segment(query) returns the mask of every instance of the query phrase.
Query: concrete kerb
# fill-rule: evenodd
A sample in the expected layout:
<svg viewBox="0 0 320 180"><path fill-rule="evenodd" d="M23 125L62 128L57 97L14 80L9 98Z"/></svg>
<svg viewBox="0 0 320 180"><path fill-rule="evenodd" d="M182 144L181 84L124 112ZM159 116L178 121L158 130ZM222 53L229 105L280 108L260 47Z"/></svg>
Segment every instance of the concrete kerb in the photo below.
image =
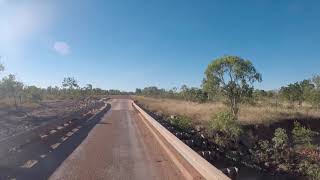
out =
<svg viewBox="0 0 320 180"><path fill-rule="evenodd" d="M160 133L163 137L182 157L206 179L211 180L229 180L231 179L224 174L218 169L212 165L180 140L175 136L171 133L159 123L148 114L136 104L133 102L132 104L152 126Z"/></svg>

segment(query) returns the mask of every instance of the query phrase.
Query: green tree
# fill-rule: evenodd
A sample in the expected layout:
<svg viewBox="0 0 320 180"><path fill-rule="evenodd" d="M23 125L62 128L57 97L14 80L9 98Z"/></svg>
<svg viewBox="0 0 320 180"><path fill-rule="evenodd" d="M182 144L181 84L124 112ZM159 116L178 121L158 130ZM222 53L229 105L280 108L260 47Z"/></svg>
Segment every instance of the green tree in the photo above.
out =
<svg viewBox="0 0 320 180"><path fill-rule="evenodd" d="M28 86L24 88L25 94L30 98L32 102L38 103L43 99L42 96L42 89L35 86ZM49 90L51 90L50 87ZM49 91L48 93L50 93Z"/></svg>
<svg viewBox="0 0 320 180"><path fill-rule="evenodd" d="M62 83L62 85L64 88L68 88L67 89L68 96L69 95L73 98L74 98L78 95L79 95L80 92L76 90L80 87L79 86L78 83L76 79L72 77L67 77L66 79L65 77Z"/></svg>
<svg viewBox="0 0 320 180"><path fill-rule="evenodd" d="M23 83L16 80L16 79L15 75L11 74L2 79L1 88L2 93L8 97L10 99L12 99L15 107L18 108L18 102L17 100L20 96L20 100L21 99L23 87Z"/></svg>
<svg viewBox="0 0 320 180"><path fill-rule="evenodd" d="M313 75L313 77L311 79L311 83L312 83L314 87L310 93L310 95L308 99L308 100L312 105L318 109L320 108L320 75Z"/></svg>
<svg viewBox="0 0 320 180"><path fill-rule="evenodd" d="M257 72L257 71L253 65L249 60L246 60L236 56L225 56L215 60L209 64L205 72L206 77L204 81L203 87L216 87L212 89L219 89L223 95L227 96L229 106L234 119L238 119L239 105L246 97L251 96L254 82L261 82L262 80L261 74Z"/></svg>
<svg viewBox="0 0 320 180"><path fill-rule="evenodd" d="M299 122L295 121L294 123L294 127L292 131L293 138L293 142L297 145L310 146L313 138L316 134L317 136L317 132L312 131L312 130L301 125Z"/></svg>
<svg viewBox="0 0 320 180"><path fill-rule="evenodd" d="M165 90L163 89L159 89L158 87L154 86L149 86L151 87L146 87L142 90L142 94L148 96L156 96L154 97L163 96L165 94Z"/></svg>
<svg viewBox="0 0 320 180"><path fill-rule="evenodd" d="M206 92L208 95L208 100L214 100L214 98L219 96L219 86L216 86L214 82L214 79L210 79L212 78L210 77L207 79L204 78L202 82L202 85L201 85L204 92Z"/></svg>
<svg viewBox="0 0 320 180"><path fill-rule="evenodd" d="M79 87L78 83L76 79L72 77L67 77L66 79L65 77L62 83L62 86L65 88L69 88L67 89L72 90Z"/></svg>
<svg viewBox="0 0 320 180"><path fill-rule="evenodd" d="M264 90L259 90L257 89L253 91L253 96L255 101L260 101L264 99L269 97L270 95L270 93Z"/></svg>
<svg viewBox="0 0 320 180"><path fill-rule="evenodd" d="M181 90L181 94L184 100L188 100L188 94L187 96L188 89L187 85L182 85L180 89Z"/></svg>
<svg viewBox="0 0 320 180"><path fill-rule="evenodd" d="M206 101L208 98L208 96L206 92L204 92L204 90L198 88L192 87L190 87L190 88L185 85L184 84L181 88L181 93L184 100L196 102L202 103Z"/></svg>
<svg viewBox="0 0 320 180"><path fill-rule="evenodd" d="M86 87L83 88L84 91L82 91L86 94L84 95L92 95L93 91L93 87L92 84L87 84Z"/></svg>
<svg viewBox="0 0 320 180"><path fill-rule="evenodd" d="M318 109L319 111L320 105L320 90L316 89L318 90L313 90L311 93L310 101L312 105Z"/></svg>
<svg viewBox="0 0 320 180"><path fill-rule="evenodd" d="M302 104L303 98L303 91L299 83L297 82L293 84L290 84L286 87L281 87L280 92L281 96L285 99L289 101L291 103L298 102L300 106L301 102Z"/></svg>
<svg viewBox="0 0 320 180"><path fill-rule="evenodd" d="M308 100L310 100L312 93L313 90L315 86L314 85L310 80L302 80L304 81L293 83L295 84L290 84L286 87L282 87L280 90L282 97L289 101L291 103L298 102L299 105L301 105L303 101Z"/></svg>
<svg viewBox="0 0 320 180"><path fill-rule="evenodd" d="M312 96L312 92L315 87L315 86L312 82L311 80L304 80L299 83L302 90L302 94L303 98L302 96L303 101L310 100L310 99Z"/></svg>
<svg viewBox="0 0 320 180"><path fill-rule="evenodd" d="M91 91L93 88L92 84L87 84L86 86L86 90Z"/></svg>
<svg viewBox="0 0 320 180"><path fill-rule="evenodd" d="M94 88L93 91L94 95L101 95L105 92L100 88Z"/></svg>
<svg viewBox="0 0 320 180"><path fill-rule="evenodd" d="M138 88L136 88L135 94L138 95L142 94L142 90Z"/></svg>
<svg viewBox="0 0 320 180"><path fill-rule="evenodd" d="M312 79L312 83L315 85L316 89L319 89L320 91L320 75L313 75Z"/></svg>

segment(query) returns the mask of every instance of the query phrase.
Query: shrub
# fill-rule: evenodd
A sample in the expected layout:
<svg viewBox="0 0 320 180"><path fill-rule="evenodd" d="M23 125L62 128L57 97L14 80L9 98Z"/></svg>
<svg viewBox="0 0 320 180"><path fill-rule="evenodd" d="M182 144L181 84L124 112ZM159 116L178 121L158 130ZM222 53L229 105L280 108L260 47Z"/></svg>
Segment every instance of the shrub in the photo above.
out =
<svg viewBox="0 0 320 180"><path fill-rule="evenodd" d="M277 128L275 131L274 136L272 139L273 144L274 148L279 149L284 149L288 144L288 135L287 135L285 130L281 128Z"/></svg>
<svg viewBox="0 0 320 180"><path fill-rule="evenodd" d="M192 125L192 121L191 118L190 118L186 116L179 116L174 118L173 118L171 122L172 122L172 124L182 130L188 130L190 129Z"/></svg>
<svg viewBox="0 0 320 180"><path fill-rule="evenodd" d="M240 136L242 132L242 128L241 127L234 119L233 115L229 112L221 112L216 114L209 122L209 129L212 131L221 132L229 138L236 139Z"/></svg>
<svg viewBox="0 0 320 180"><path fill-rule="evenodd" d="M299 122L295 121L294 123L294 127L292 131L293 139L294 144L297 145L310 146L311 144L312 139L317 133L308 128L302 126Z"/></svg>
<svg viewBox="0 0 320 180"><path fill-rule="evenodd" d="M273 149L272 159L274 159L276 164L280 165L280 167L282 163L290 162L292 160L291 157L291 149L289 148L288 137L288 136L285 130L281 128L277 128L274 133L274 137L272 139L274 150ZM279 167L279 169L284 169Z"/></svg>
<svg viewBox="0 0 320 180"><path fill-rule="evenodd" d="M222 136L218 134L216 134L213 138L213 142L221 147L225 147L230 143L228 142L229 140L230 139L225 136Z"/></svg>
<svg viewBox="0 0 320 180"><path fill-rule="evenodd" d="M320 165L319 165L315 163L311 163L310 161L306 160L302 160L299 165L299 171L304 174L306 174L309 178L313 180L317 180L320 179Z"/></svg>
<svg viewBox="0 0 320 180"><path fill-rule="evenodd" d="M31 95L31 98L33 102L39 102L43 99L42 98L41 94L35 93Z"/></svg>
<svg viewBox="0 0 320 180"><path fill-rule="evenodd" d="M254 154L255 158L259 161L257 162L267 162L269 159L270 154L272 154L272 149L269 141L267 140L259 140L258 144L257 149Z"/></svg>

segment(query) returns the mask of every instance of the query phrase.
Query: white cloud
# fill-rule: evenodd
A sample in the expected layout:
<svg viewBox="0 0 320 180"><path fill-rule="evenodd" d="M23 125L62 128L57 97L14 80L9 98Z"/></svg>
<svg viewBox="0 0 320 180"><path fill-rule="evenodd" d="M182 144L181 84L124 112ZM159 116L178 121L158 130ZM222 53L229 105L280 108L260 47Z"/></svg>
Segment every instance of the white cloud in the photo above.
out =
<svg viewBox="0 0 320 180"><path fill-rule="evenodd" d="M70 53L70 46L65 42L62 41L58 41L54 43L53 47L54 51L61 55L66 55Z"/></svg>

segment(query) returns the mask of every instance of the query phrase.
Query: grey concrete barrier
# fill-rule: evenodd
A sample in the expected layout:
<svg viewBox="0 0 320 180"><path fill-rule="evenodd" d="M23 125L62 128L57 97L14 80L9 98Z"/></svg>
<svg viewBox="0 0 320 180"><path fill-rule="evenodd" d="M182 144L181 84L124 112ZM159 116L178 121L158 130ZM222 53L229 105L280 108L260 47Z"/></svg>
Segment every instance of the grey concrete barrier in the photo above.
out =
<svg viewBox="0 0 320 180"><path fill-rule="evenodd" d="M211 180L230 180L230 178L224 174L218 169L211 164L199 155L175 136L159 123L148 114L136 104L133 101L133 105L142 115L163 137L184 159L206 179Z"/></svg>

